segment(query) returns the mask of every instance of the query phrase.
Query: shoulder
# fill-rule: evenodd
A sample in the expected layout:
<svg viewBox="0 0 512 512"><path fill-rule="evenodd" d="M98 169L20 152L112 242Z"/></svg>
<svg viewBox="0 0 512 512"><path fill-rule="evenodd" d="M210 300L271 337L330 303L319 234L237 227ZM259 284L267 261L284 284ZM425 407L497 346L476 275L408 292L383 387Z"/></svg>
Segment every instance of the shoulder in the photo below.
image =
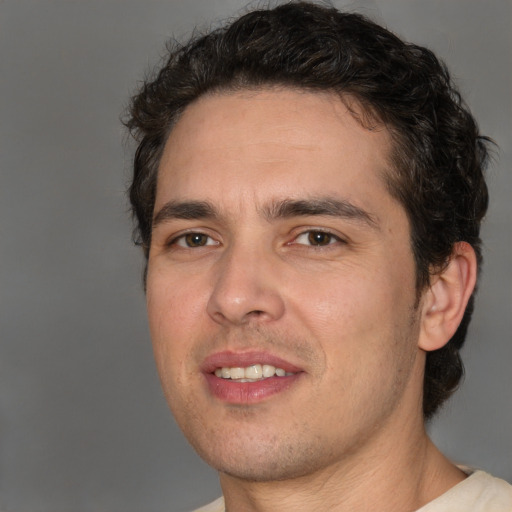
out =
<svg viewBox="0 0 512 512"><path fill-rule="evenodd" d="M463 481L435 500L421 508L416 512L512 512L512 485L502 480L482 471L476 471L471 474Z"/></svg>
<svg viewBox="0 0 512 512"><path fill-rule="evenodd" d="M192 512L225 512L224 499L221 497L213 502L198 509Z"/></svg>

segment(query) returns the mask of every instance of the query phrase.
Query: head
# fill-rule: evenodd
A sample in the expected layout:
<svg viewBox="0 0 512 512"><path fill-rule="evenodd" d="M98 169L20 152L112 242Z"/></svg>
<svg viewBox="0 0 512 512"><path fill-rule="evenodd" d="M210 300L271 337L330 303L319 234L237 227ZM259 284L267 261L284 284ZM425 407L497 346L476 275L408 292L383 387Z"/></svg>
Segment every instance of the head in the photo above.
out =
<svg viewBox="0 0 512 512"><path fill-rule="evenodd" d="M479 135L476 123L461 99L445 67L428 49L406 43L382 27L357 14L341 13L334 9L295 1L272 9L251 12L225 27L195 38L185 45L171 46L168 60L154 78L147 81L133 100L127 125L139 143L135 158L133 181L130 188L130 198L136 222L137 238L148 258L151 241L159 165L169 136L187 108L207 95L279 88L310 92L331 93L338 96L360 125L370 131L385 127L391 138L390 170L385 177L388 191L403 207L410 225L410 242L415 264L415 285L418 298L448 263L458 242L466 242L474 248L479 266L481 262L479 229L489 201L482 171L487 158L486 139ZM428 420L457 387L463 371L459 352L464 342L473 307L471 297L459 328L444 347L427 353L423 393L423 414Z"/></svg>

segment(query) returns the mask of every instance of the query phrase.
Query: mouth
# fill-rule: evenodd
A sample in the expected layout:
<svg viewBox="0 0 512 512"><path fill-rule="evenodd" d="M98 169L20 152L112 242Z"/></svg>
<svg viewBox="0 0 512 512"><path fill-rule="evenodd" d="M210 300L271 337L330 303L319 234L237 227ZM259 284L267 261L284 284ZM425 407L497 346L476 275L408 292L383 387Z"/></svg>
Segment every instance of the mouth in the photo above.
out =
<svg viewBox="0 0 512 512"><path fill-rule="evenodd" d="M214 375L219 378L245 383L250 382L256 382L275 377L285 377L294 375L294 372L288 372L281 368L276 368L275 366L268 364L261 364L257 363L246 367L219 367L214 370Z"/></svg>
<svg viewBox="0 0 512 512"><path fill-rule="evenodd" d="M285 391L291 387L303 373L301 369L286 361L266 353L241 353L223 352L212 355L206 359L202 369L207 381L210 393L219 400L232 404L255 404Z"/></svg>

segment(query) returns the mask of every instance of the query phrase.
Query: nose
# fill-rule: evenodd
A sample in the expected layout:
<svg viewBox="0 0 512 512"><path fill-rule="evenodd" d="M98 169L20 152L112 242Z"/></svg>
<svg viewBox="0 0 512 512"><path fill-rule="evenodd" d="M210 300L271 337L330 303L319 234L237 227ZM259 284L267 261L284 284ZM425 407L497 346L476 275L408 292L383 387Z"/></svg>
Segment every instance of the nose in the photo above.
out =
<svg viewBox="0 0 512 512"><path fill-rule="evenodd" d="M209 316L216 322L220 324L242 324L255 321L265 323L279 319L284 313L285 309L280 282L275 262L270 254L250 246L248 247L233 247L227 251L217 263L212 292L208 302L207 309Z"/></svg>

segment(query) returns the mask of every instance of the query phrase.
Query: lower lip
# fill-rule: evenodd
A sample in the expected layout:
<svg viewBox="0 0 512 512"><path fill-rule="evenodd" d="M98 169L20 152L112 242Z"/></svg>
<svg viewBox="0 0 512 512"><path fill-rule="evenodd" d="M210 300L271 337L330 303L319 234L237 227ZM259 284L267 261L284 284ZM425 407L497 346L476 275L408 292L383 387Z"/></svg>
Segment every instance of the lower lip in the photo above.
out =
<svg viewBox="0 0 512 512"><path fill-rule="evenodd" d="M211 394L218 399L227 403L240 405L258 403L272 396L285 391L299 378L300 373L282 377L272 377L253 382L237 382L229 379L225 379L217 377L213 374L209 373L205 375Z"/></svg>

